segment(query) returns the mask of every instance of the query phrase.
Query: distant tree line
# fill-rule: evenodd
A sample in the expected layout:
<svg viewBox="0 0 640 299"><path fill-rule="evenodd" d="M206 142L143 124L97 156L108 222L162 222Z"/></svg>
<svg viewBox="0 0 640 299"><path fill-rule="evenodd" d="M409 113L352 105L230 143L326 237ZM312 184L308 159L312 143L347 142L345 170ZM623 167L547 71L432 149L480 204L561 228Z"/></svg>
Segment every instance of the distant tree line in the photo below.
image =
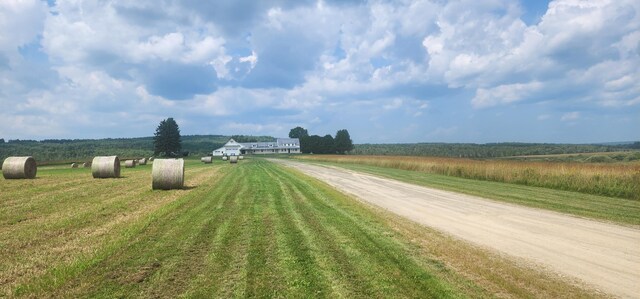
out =
<svg viewBox="0 0 640 299"><path fill-rule="evenodd" d="M299 138L302 153L325 154L344 154L353 150L353 143L347 130L346 129L338 130L336 133L335 139L332 135L328 134L324 136L314 135L309 135L307 130L301 127L297 127L290 130L289 137L292 138Z"/></svg>
<svg viewBox="0 0 640 299"><path fill-rule="evenodd" d="M87 161L98 155L117 155L121 157L148 157L154 155L154 137L142 137L138 138L78 139L71 140L67 139L63 141L50 139L41 141L31 140L10 140L4 143L0 143L0 164L6 157L13 156L32 156L38 161L66 161L70 160L79 161ZM231 136L215 135L181 135L182 147L180 155L188 154L191 155L203 156L211 153L211 151L224 145Z"/></svg>
<svg viewBox="0 0 640 299"><path fill-rule="evenodd" d="M268 136L260 136L240 135L232 135L231 138L240 143L264 142L274 142L276 139L274 137Z"/></svg>
<svg viewBox="0 0 640 299"><path fill-rule="evenodd" d="M490 143L484 144L462 143L424 143L402 144L357 144L351 154L359 155L396 155L419 156L455 157L468 158L490 158L533 155L567 154L582 153L607 152L633 150L640 149L640 141L635 143L611 145L589 144L551 144L529 143Z"/></svg>
<svg viewBox="0 0 640 299"><path fill-rule="evenodd" d="M351 151L345 150L351 154L368 155L403 155L477 158L479 159L530 155L567 154L640 150L640 142L622 144L550 144L528 143L502 143L480 144L456 143L425 143L403 144L356 144ZM38 161L62 161L73 160L80 161L89 160L98 155L117 155L123 157L148 157L154 154L154 137L141 137L139 138L76 139L23 140L19 139L0 141L0 163L8 156L33 156ZM231 136L217 135L181 135L182 145L182 154L189 153L189 155L202 156L210 154L212 150L223 146ZM333 139L333 148L328 138L315 135L309 136L302 127L307 137L301 138L301 145L304 153L337 153L346 146L338 144L346 138L328 135ZM263 136L246 136L261 141L273 140L273 137ZM326 143L322 144L323 139Z"/></svg>

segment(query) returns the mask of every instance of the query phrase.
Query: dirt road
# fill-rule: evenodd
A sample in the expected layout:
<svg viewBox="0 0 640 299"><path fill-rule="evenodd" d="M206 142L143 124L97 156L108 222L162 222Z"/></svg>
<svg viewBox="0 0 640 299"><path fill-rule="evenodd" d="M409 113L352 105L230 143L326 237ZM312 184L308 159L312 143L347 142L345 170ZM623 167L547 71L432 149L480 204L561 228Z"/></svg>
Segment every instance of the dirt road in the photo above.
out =
<svg viewBox="0 0 640 299"><path fill-rule="evenodd" d="M640 298L640 230L636 229L569 216L558 213L497 202L472 196L418 186L334 167L320 166L286 160L274 159L272 161L292 167L323 181L344 192L430 227L440 230L473 243L524 259L561 274L580 279L602 291L624 298Z"/></svg>

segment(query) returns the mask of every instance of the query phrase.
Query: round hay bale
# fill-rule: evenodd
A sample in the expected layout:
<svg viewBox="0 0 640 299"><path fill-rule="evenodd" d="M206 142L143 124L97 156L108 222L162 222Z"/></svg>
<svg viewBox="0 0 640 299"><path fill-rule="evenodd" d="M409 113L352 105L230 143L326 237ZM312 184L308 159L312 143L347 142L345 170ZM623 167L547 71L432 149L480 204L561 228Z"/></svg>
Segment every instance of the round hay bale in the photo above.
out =
<svg viewBox="0 0 640 299"><path fill-rule="evenodd" d="M151 157L147 160L149 161L153 161L154 159L154 157Z"/></svg>
<svg viewBox="0 0 640 299"><path fill-rule="evenodd" d="M230 163L234 164L238 162L238 156L230 156L229 159Z"/></svg>
<svg viewBox="0 0 640 299"><path fill-rule="evenodd" d="M152 169L152 189L155 190L159 189L163 190L178 189L182 189L184 184L184 159L156 159L153 164Z"/></svg>
<svg viewBox="0 0 640 299"><path fill-rule="evenodd" d="M72 163L71 166L71 168L78 168L78 164L76 163Z"/></svg>
<svg viewBox="0 0 640 299"><path fill-rule="evenodd" d="M245 158L243 157L245 156L242 155L238 156L239 161L240 160L243 160Z"/></svg>
<svg viewBox="0 0 640 299"><path fill-rule="evenodd" d="M91 167L91 162L84 162L83 164L83 168L87 168Z"/></svg>
<svg viewBox="0 0 640 299"><path fill-rule="evenodd" d="M138 160L138 164L141 165L145 165L147 164L147 160L146 158L142 158Z"/></svg>
<svg viewBox="0 0 640 299"><path fill-rule="evenodd" d="M205 156L207 157L202 157L201 159L201 163L202 162L206 164L208 164L212 163L212 157L210 156Z"/></svg>
<svg viewBox="0 0 640 299"><path fill-rule="evenodd" d="M136 165L135 160L126 160L125 163L125 168L134 168Z"/></svg>
<svg viewBox="0 0 640 299"><path fill-rule="evenodd" d="M98 156L93 159L91 164L92 170L92 174L94 178L115 178L120 177L120 159L116 156Z"/></svg>
<svg viewBox="0 0 640 299"><path fill-rule="evenodd" d="M28 156L26 157L9 157L5 159L2 165L2 172L5 179L33 179L36 177L37 169L36 160L32 157Z"/></svg>
<svg viewBox="0 0 640 299"><path fill-rule="evenodd" d="M228 157L226 156L222 156L222 160L225 161L229 160L228 159Z"/></svg>

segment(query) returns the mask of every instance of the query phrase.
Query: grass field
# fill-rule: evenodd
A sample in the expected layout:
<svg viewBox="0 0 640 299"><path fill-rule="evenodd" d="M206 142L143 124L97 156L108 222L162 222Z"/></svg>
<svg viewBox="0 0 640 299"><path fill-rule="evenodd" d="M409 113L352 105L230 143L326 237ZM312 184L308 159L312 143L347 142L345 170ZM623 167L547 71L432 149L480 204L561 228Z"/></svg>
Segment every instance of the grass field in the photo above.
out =
<svg viewBox="0 0 640 299"><path fill-rule="evenodd" d="M640 200L640 163L635 162L623 163L568 163L546 162L531 162L500 160L479 160L451 158L425 157L391 156L308 155L295 158L317 161L358 164L444 175L477 180L500 182L570 191L574 191L583 193Z"/></svg>
<svg viewBox="0 0 640 299"><path fill-rule="evenodd" d="M92 180L89 169L40 168L36 180L0 180L0 297L268 297L492 297L496 295L522 297L590 297L597 293L580 289L553 275L544 273L446 236L375 208L360 203L309 177L266 161L246 160L235 166L217 161L211 166L188 160L185 190L150 191L150 165L123 170L123 179Z"/></svg>
<svg viewBox="0 0 640 299"><path fill-rule="evenodd" d="M533 155L516 156L496 158L497 159L537 162L568 162L591 163L612 163L640 161L640 151L624 151L620 152L602 152L586 153L564 154Z"/></svg>

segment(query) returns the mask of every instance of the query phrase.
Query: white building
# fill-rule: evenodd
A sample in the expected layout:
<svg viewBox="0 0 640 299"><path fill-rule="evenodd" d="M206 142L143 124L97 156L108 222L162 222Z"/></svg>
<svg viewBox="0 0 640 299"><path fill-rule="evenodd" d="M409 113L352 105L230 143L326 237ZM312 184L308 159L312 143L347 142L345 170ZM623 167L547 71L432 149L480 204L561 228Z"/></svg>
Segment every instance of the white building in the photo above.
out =
<svg viewBox="0 0 640 299"><path fill-rule="evenodd" d="M214 156L232 156L232 155L236 156L241 154L241 151L240 151L243 146L239 143L232 139L230 139L224 146L220 148L213 151L212 154Z"/></svg>
<svg viewBox="0 0 640 299"><path fill-rule="evenodd" d="M212 156L221 156L225 155L230 156L234 155L255 154L297 154L301 153L300 148L300 143L298 138L277 138L275 142L263 142L239 143L232 139L231 139L222 147L213 151Z"/></svg>

